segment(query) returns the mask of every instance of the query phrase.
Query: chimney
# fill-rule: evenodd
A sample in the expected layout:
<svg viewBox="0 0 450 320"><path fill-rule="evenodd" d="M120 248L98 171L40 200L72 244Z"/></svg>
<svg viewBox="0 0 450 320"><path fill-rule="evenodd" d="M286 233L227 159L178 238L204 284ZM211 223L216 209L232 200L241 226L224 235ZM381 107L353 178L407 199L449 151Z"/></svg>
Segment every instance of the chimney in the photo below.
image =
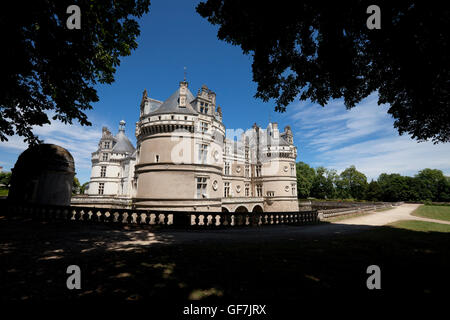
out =
<svg viewBox="0 0 450 320"><path fill-rule="evenodd" d="M279 139L279 134L278 123L274 122L272 124L272 137L275 139Z"/></svg>
<svg viewBox="0 0 450 320"><path fill-rule="evenodd" d="M181 108L185 108L186 106L186 99L188 83L186 81L182 81L181 83L180 81L179 93L178 106Z"/></svg>

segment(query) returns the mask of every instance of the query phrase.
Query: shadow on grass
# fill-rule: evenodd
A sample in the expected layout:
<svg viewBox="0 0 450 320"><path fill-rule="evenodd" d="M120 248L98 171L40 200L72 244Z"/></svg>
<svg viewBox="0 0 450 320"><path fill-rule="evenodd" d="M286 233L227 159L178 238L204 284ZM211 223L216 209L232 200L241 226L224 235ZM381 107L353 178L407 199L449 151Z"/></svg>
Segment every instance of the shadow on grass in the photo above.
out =
<svg viewBox="0 0 450 320"><path fill-rule="evenodd" d="M256 302L281 300L294 301L306 296L320 298L346 295L369 297L382 294L434 295L446 290L449 284L450 256L450 233L421 232L385 227L372 228L334 224L325 224L313 226L279 226L231 230L199 231L156 230L115 228L102 225L75 225L2 219L0 221L0 286L2 301L27 300L90 301L98 299L129 300L154 299L184 302L199 300L204 302L231 301L239 302L252 300ZM380 266L382 274L382 291L369 291L366 286L366 268L373 264ZM66 289L67 267L73 264L80 266L82 274L82 290Z"/></svg>

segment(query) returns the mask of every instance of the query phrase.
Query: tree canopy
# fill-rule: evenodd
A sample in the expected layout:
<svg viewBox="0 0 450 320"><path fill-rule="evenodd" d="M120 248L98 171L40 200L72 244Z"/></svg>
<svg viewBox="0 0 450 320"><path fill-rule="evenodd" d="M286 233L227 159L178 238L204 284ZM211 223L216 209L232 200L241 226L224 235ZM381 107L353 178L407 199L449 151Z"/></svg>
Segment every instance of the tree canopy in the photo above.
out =
<svg viewBox="0 0 450 320"><path fill-rule="evenodd" d="M79 180L75 175L74 177L72 187L72 193L73 195L77 194L81 194L80 193L81 186Z"/></svg>
<svg viewBox="0 0 450 320"><path fill-rule="evenodd" d="M301 198L306 198L310 196L310 194L316 172L315 172L314 168L312 168L307 164L303 162L298 162L296 165L297 183L297 187L298 197Z"/></svg>
<svg viewBox="0 0 450 320"><path fill-rule="evenodd" d="M84 111L92 108L92 103L99 100L94 85L98 83L111 84L114 80L114 74L120 63L120 57L130 55L132 49L138 48L136 39L140 32L138 22L133 18L140 17L147 12L150 4L150 0L129 0L125 1L109 0L57 0L35 0L24 3L20 1L11 1L0 13L0 23L3 57L0 62L2 71L0 75L2 86L0 90L0 141L6 141L7 137L16 134L24 137L30 144L39 141L32 131L32 126L50 123L49 114L52 114L52 119L71 124L74 119L82 125L91 125ZM75 3L81 10L81 29L67 29L66 22L70 16L67 12L67 8Z"/></svg>
<svg viewBox="0 0 450 320"><path fill-rule="evenodd" d="M307 163L299 162L297 165L297 175L298 197L303 199L310 197L321 199L353 199L375 201L423 201L450 202L450 177L446 177L441 170L427 168L420 171L413 177L405 176L395 173L390 174L384 173L380 174L377 180L367 183L367 179L365 175L357 170L354 165L347 168L338 175L335 170L331 170L323 167L311 168Z"/></svg>
<svg viewBox="0 0 450 320"><path fill-rule="evenodd" d="M367 179L365 175L357 170L356 170L355 166L351 166L344 170L339 176L339 178L336 182L337 186L336 186L339 197L343 198L364 199L367 186Z"/></svg>
<svg viewBox="0 0 450 320"><path fill-rule="evenodd" d="M218 38L241 47L244 53L253 55L253 79L257 84L256 96L266 101L274 98L277 111L285 111L288 104L298 97L302 100L310 100L323 106L331 99L343 98L347 108L351 108L373 92L379 92L379 104L390 104L388 112L395 118L394 126L400 134L406 133L418 141L450 142L450 136L450 30L450 10L447 2L432 3L428 1L376 1L381 10L381 29L368 30L366 22L370 15L366 13L371 1L358 0L325 2L317 0L262 2L254 0L245 1L231 0L207 0L197 5L197 12L211 23L218 26Z"/></svg>

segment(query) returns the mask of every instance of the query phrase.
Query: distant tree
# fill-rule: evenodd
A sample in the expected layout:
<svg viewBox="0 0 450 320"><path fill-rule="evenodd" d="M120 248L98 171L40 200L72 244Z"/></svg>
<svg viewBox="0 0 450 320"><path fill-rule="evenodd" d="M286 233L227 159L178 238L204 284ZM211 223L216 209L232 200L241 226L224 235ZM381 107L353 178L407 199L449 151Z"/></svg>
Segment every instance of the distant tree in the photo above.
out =
<svg viewBox="0 0 450 320"><path fill-rule="evenodd" d="M367 186L367 180L366 176L362 173L356 170L355 166L352 165L341 173L337 182L337 193L343 198L348 198L348 197L356 199L364 199L365 194Z"/></svg>
<svg viewBox="0 0 450 320"><path fill-rule="evenodd" d="M405 201L409 200L410 192L410 180L404 177L399 174L391 174L381 173L377 181L383 191L383 201Z"/></svg>
<svg viewBox="0 0 450 320"><path fill-rule="evenodd" d="M80 190L81 186L79 181L77 177L75 176L73 180L72 193L73 194L79 194L80 192Z"/></svg>
<svg viewBox="0 0 450 320"><path fill-rule="evenodd" d="M277 111L285 111L287 105L296 99L310 100L323 106L331 99L343 98L347 108L352 108L373 92L379 92L378 104L390 104L388 112L395 119L394 126L400 134L406 133L418 140L432 140L436 142L450 142L450 100L449 96L450 66L450 12L448 2L406 1L392 1L382 0L375 2L381 9L381 29L369 30L366 24L369 15L365 12L374 1L327 1L315 0L262 2L254 0L243 1L231 0L207 0L197 5L197 12L211 23L218 26L218 38L241 47L245 54L251 53L253 57L253 79L257 84L256 96L266 101L275 98Z"/></svg>
<svg viewBox="0 0 450 320"><path fill-rule="evenodd" d="M315 176L315 172L314 168L312 168L307 164L303 162L297 162L296 165L297 187L298 194L298 198L306 198L310 196L311 189L314 181Z"/></svg>
<svg viewBox="0 0 450 320"><path fill-rule="evenodd" d="M368 185L367 188L365 196L365 199L371 201L381 201L383 197L383 192L380 186L377 181L372 180Z"/></svg>
<svg viewBox="0 0 450 320"><path fill-rule="evenodd" d="M50 124L49 113L53 114L52 119L71 124L74 119L82 125L90 125L84 110L92 109L92 103L99 100L95 87L96 83L111 84L114 80L114 74L120 63L120 57L130 55L132 49L138 48L136 39L140 32L138 23L134 18L139 18L149 10L150 0L130 0L126 1L102 0L36 0L32 1L11 1L0 12L0 25L3 57L0 61L0 81L2 85L0 92L0 141L6 141L7 137L16 134L25 138L24 140L31 144L39 141L32 131L32 126ZM81 11L81 29L67 29L66 22L70 15L66 12L68 7L74 4L78 5Z"/></svg>
<svg viewBox="0 0 450 320"><path fill-rule="evenodd" d="M422 200L426 200L439 201L440 199L441 188L445 188L446 182L446 178L441 170L427 168L420 171L415 177L419 181L423 187L420 191L421 191ZM425 193L427 197L423 196Z"/></svg>
<svg viewBox="0 0 450 320"><path fill-rule="evenodd" d="M11 172L0 172L0 184L4 185L5 187L9 188L10 184L11 176L12 175Z"/></svg>
<svg viewBox="0 0 450 320"><path fill-rule="evenodd" d="M438 201L449 202L450 202L450 181L449 177L446 177L446 179L442 180L439 181L438 186Z"/></svg>
<svg viewBox="0 0 450 320"><path fill-rule="evenodd" d="M316 172L311 189L311 196L321 199L325 199L334 198L335 194L334 179L335 181L336 174L335 170L329 170L323 167L316 168Z"/></svg>
<svg viewBox="0 0 450 320"><path fill-rule="evenodd" d="M89 182L85 182L85 183L81 185L80 190L80 194L85 194L85 193L87 186L88 188Z"/></svg>

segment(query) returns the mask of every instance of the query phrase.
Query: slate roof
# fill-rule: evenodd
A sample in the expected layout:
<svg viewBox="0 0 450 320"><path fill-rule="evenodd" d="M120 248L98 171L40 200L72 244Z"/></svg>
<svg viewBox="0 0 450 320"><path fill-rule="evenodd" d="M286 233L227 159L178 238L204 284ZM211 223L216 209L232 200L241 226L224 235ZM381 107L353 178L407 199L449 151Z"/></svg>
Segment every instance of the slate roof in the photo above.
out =
<svg viewBox="0 0 450 320"><path fill-rule="evenodd" d="M132 153L136 150L135 149L130 141L126 136L124 132L124 130L119 130L118 134L116 136L115 135L116 143L112 150L113 153Z"/></svg>
<svg viewBox="0 0 450 320"><path fill-rule="evenodd" d="M188 88L186 88L186 107L178 107L178 101L180 94L180 90L179 88L166 100L155 110L155 111L148 113L152 115L169 113L188 114L193 114L197 115L198 113L192 105L190 104L195 98Z"/></svg>

